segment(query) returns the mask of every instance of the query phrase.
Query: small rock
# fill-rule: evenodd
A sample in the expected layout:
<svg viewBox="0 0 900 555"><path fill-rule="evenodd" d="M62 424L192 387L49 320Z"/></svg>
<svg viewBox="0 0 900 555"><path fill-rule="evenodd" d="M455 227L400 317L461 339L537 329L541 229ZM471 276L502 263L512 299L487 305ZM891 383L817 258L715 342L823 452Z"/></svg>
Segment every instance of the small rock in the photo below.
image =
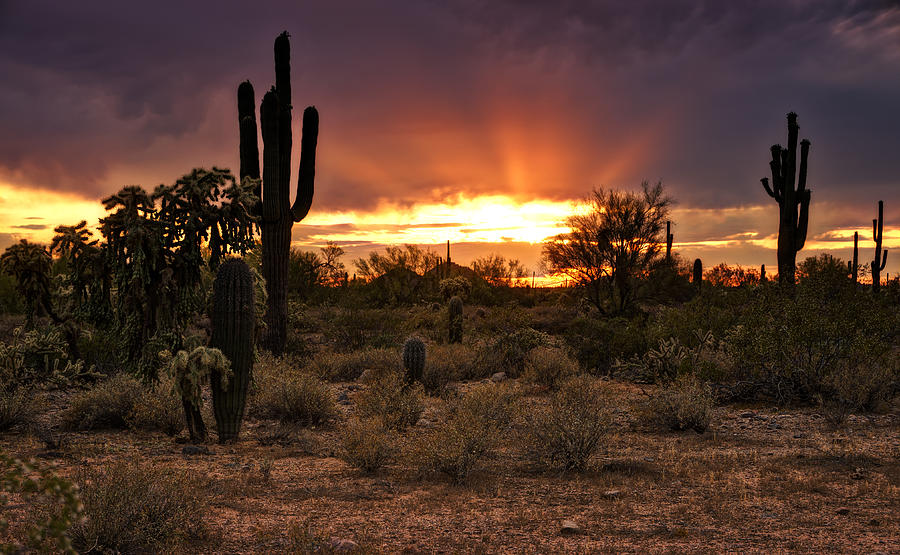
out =
<svg viewBox="0 0 900 555"><path fill-rule="evenodd" d="M603 492L603 496L607 498L617 498L621 495L621 491L617 489L611 489Z"/></svg>
<svg viewBox="0 0 900 555"><path fill-rule="evenodd" d="M654 462L655 459L652 457L643 457L643 460L647 462Z"/></svg>
<svg viewBox="0 0 900 555"><path fill-rule="evenodd" d="M753 412L744 412L740 414L741 419L742 418L751 418L755 416L756 414Z"/></svg>
<svg viewBox="0 0 900 555"><path fill-rule="evenodd" d="M577 535L583 533L583 529L575 522L571 520L564 520L561 525L560 534L563 535Z"/></svg>
<svg viewBox="0 0 900 555"><path fill-rule="evenodd" d="M182 449L182 454L187 456L204 455L209 455L210 452L207 446L201 445L185 445Z"/></svg>
<svg viewBox="0 0 900 555"><path fill-rule="evenodd" d="M850 509L845 507L841 507L843 508L839 508L836 512L836 514L841 515L847 515L850 513Z"/></svg>
<svg viewBox="0 0 900 555"><path fill-rule="evenodd" d="M498 373L494 373L491 377L491 381L498 383L503 381L507 379L507 376L505 372L496 372Z"/></svg>
<svg viewBox="0 0 900 555"><path fill-rule="evenodd" d="M808 437L809 436L805 433L796 433L798 434L794 434L793 437L795 439L804 439Z"/></svg>
<svg viewBox="0 0 900 555"><path fill-rule="evenodd" d="M354 541L349 539L345 539L334 537L332 537L329 542L331 549L337 552L343 552L355 550L360 546Z"/></svg>

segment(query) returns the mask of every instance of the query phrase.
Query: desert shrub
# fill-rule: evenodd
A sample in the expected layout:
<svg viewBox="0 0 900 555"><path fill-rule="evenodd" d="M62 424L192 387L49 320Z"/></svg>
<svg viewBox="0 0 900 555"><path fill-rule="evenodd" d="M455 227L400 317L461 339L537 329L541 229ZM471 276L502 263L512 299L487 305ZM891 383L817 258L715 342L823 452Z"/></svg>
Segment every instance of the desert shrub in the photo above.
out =
<svg viewBox="0 0 900 555"><path fill-rule="evenodd" d="M512 332L505 333L483 343L479 349L477 366L482 371L482 377L501 371L512 377L517 377L523 372L529 353L534 349L541 346L550 346L554 343L549 335L530 328L522 328Z"/></svg>
<svg viewBox="0 0 900 555"><path fill-rule="evenodd" d="M97 372L107 375L113 375L120 367L121 360L118 341L114 333L86 330L79 339L78 346L83 364L89 368L93 367Z"/></svg>
<svg viewBox="0 0 900 555"><path fill-rule="evenodd" d="M674 338L682 345L689 347L696 346L699 338L697 333L709 331L718 338L725 337L728 331L741 322L745 305L757 294L757 290L741 289L730 291L711 288L703 294L686 303L672 307L662 307L654 313L647 326L647 335L648 345L655 346L661 341Z"/></svg>
<svg viewBox="0 0 900 555"><path fill-rule="evenodd" d="M80 393L74 396L70 404L60 415L62 428L69 430L86 430L102 428L111 428L126 429L129 425L129 418L137 401L146 389L134 378L124 374L119 374L97 384L91 389Z"/></svg>
<svg viewBox="0 0 900 555"><path fill-rule="evenodd" d="M0 383L27 386L33 385L43 387L65 387L92 380L97 376L91 371L85 371L82 361L72 361L68 359L67 345L59 332L52 330L36 330L26 331L16 328L9 343L0 343Z"/></svg>
<svg viewBox="0 0 900 555"><path fill-rule="evenodd" d="M378 377L368 384L365 389L357 395L357 410L360 417L378 419L387 429L402 430L416 423L424 410L423 389L421 384L407 385L399 372L392 372Z"/></svg>
<svg viewBox="0 0 900 555"><path fill-rule="evenodd" d="M477 369L476 358L476 353L471 347L461 344L446 344L442 345L430 345L423 378L423 382L426 392L433 394L439 394L449 382L467 380L480 375Z"/></svg>
<svg viewBox="0 0 900 555"><path fill-rule="evenodd" d="M485 317L477 319L474 323L474 332L478 335L492 337L501 334L509 334L521 329L530 327L532 323L532 318L530 312L515 304L508 304L501 306L495 307L485 313Z"/></svg>
<svg viewBox="0 0 900 555"><path fill-rule="evenodd" d="M411 446L410 457L422 470L443 473L456 483L464 483L483 459L492 455L504 432L509 429L515 412L517 396L512 389L492 384L481 384L463 396L454 400L448 408L446 418L443 423L420 438Z"/></svg>
<svg viewBox="0 0 900 555"><path fill-rule="evenodd" d="M149 387L145 387L143 393L135 399L127 418L130 427L134 429L160 431L170 436L177 436L185 428L185 417L181 400L174 392L170 377L166 375L157 383Z"/></svg>
<svg viewBox="0 0 900 555"><path fill-rule="evenodd" d="M662 385L658 393L651 398L646 409L645 418L651 423L666 429L677 431L692 429L698 433L703 433L708 427L711 421L714 398L713 393L709 385L693 374L682 374L675 379Z"/></svg>
<svg viewBox="0 0 900 555"><path fill-rule="evenodd" d="M321 330L328 339L333 350L340 352L353 352L367 347L382 348L392 348L398 343L402 341L402 329L404 314L398 310L362 308L353 310L338 308L325 310L320 316Z"/></svg>
<svg viewBox="0 0 900 555"><path fill-rule="evenodd" d="M548 406L535 406L526 416L526 443L528 452L533 460L543 465L565 471L571 470L580 471L586 468L592 455L598 450L610 424L607 392L596 379L586 376L578 376L569 379L552 395Z"/></svg>
<svg viewBox="0 0 900 555"><path fill-rule="evenodd" d="M274 419L283 422L292 422L304 425L317 425L326 423L338 416L338 410L332 394L327 385L316 377L284 358L276 358L264 354L255 366L251 409L251 413L260 418Z"/></svg>
<svg viewBox="0 0 900 555"><path fill-rule="evenodd" d="M671 381L684 374L696 375L704 379L725 379L731 367L731 360L727 352L727 345L714 337L712 332L695 332L694 347L684 347L676 337L660 340L658 346L642 355L633 357L627 361L618 360L612 365L617 374L635 381L650 383L663 383Z"/></svg>
<svg viewBox="0 0 900 555"><path fill-rule="evenodd" d="M593 316L582 316L572 319L563 336L564 341L582 368L593 375L606 374L616 358L627 358L644 353L647 349L646 328L639 319L615 318L601 318Z"/></svg>
<svg viewBox="0 0 900 555"><path fill-rule="evenodd" d="M368 473L373 473L377 471L392 459L395 451L393 446L395 438L390 429L386 428L380 418L352 419L344 425L341 434L341 440L342 450L340 454L341 459L352 466Z"/></svg>
<svg viewBox="0 0 900 555"><path fill-rule="evenodd" d="M458 296L465 301L472 290L472 284L470 280L462 275L444 279L439 282L439 291L441 296L444 300L448 300L454 296Z"/></svg>
<svg viewBox="0 0 900 555"><path fill-rule="evenodd" d="M375 375L394 371L398 368L399 360L396 351L389 349L381 349L367 348L361 350L345 353L340 353L329 351L321 351L314 356L309 367L313 373L323 379L330 381L353 381L359 378L365 370L371 370Z"/></svg>
<svg viewBox="0 0 900 555"><path fill-rule="evenodd" d="M847 364L826 376L822 385L822 390L817 396L817 400L828 423L836 427L842 424L851 413L877 410L881 404L889 400L900 391L900 360L895 358L891 360L878 361L870 367L863 364Z"/></svg>
<svg viewBox="0 0 900 555"><path fill-rule="evenodd" d="M129 552L168 551L163 547L170 547L184 541L201 537L204 530L203 518L204 506L196 484L196 478L184 472L123 462L87 468L76 474L75 480L80 486L86 521L71 528L71 536L75 547L81 550L95 550L99 552Z"/></svg>
<svg viewBox="0 0 900 555"><path fill-rule="evenodd" d="M31 422L36 412L35 399L24 388L6 389L0 387L0 432L8 430L14 427L24 425Z"/></svg>
<svg viewBox="0 0 900 555"><path fill-rule="evenodd" d="M36 522L27 531L27 546L30 552L47 552L75 553L70 537L69 529L73 524L78 525L82 518L83 508L80 494L77 487L67 480L61 478L48 469L36 467L33 462L25 462L9 457L0 451L0 531L6 532L8 523L4 518L5 493L22 494L34 510L39 504L44 509L38 517ZM0 543L0 553L16 553L25 552L23 545Z"/></svg>
<svg viewBox="0 0 900 555"><path fill-rule="evenodd" d="M528 354L523 378L530 382L546 386L556 390L564 380L579 373L578 363L570 357L564 349L551 347L537 347Z"/></svg>
<svg viewBox="0 0 900 555"><path fill-rule="evenodd" d="M740 323L731 330L726 338L729 352L734 362L733 378L741 388L735 388L735 396L771 399L781 404L814 402L818 399L827 399L838 392L833 385L840 382L841 376L855 373L864 376L887 369L894 371L893 381L897 381L895 347L900 329L897 312L866 293L849 287L831 291L827 296L814 280L807 279L806 283L801 282L792 298L773 288L760 288L761 293L751 300ZM871 375L872 380L882 380ZM859 378L864 382L870 378Z"/></svg>

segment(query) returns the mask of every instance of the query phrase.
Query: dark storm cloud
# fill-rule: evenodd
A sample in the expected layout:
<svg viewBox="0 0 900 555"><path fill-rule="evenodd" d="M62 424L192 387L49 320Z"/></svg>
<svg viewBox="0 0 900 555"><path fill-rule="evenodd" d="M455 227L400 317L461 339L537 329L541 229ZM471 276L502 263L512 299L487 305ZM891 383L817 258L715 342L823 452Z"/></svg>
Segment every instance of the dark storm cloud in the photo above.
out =
<svg viewBox="0 0 900 555"><path fill-rule="evenodd" d="M850 223L867 219L873 199L896 197L897 154L900 150L900 10L889 2L779 1L558 2L485 0L446 3L411 1L310 3L268 2L261 7L241 2L124 4L120 2L55 3L38 1L0 2L0 179L16 185L76 190L97 198L133 181L151 187L199 165L237 166L234 91L239 80L252 79L259 97L272 82L272 38L284 28L292 31L294 106L316 104L322 115L316 206L321 210L375 209L385 198L401 205L440 201L458 194L508 194L523 198L565 199L581 196L593 185L635 186L643 179L662 179L685 207L715 207L770 203L757 180L766 174L769 144L785 141L785 111L798 111L802 135L812 139L810 182L816 203L844 205L832 214Z"/></svg>

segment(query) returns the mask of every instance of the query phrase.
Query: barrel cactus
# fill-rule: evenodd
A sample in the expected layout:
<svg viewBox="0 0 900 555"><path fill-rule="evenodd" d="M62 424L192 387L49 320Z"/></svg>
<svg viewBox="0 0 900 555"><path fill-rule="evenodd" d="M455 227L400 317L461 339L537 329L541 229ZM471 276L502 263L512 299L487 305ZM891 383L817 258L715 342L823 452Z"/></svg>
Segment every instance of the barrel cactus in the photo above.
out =
<svg viewBox="0 0 900 555"><path fill-rule="evenodd" d="M256 325L255 296L255 283L250 268L241 259L231 259L223 263L217 273L213 287L212 327L211 346L221 351L231 363L231 377L226 381L219 372L213 372L210 377L213 405L219 439L220 443L237 437L245 410L247 393L251 379L254 359L254 334Z"/></svg>
<svg viewBox="0 0 900 555"><path fill-rule="evenodd" d="M463 303L460 297L455 296L450 299L448 308L449 320L449 343L462 343Z"/></svg>
<svg viewBox="0 0 900 555"><path fill-rule="evenodd" d="M411 383L422 380L426 361L426 348L424 343L419 337L409 337L404 344L402 354L402 359L405 372L406 382Z"/></svg>

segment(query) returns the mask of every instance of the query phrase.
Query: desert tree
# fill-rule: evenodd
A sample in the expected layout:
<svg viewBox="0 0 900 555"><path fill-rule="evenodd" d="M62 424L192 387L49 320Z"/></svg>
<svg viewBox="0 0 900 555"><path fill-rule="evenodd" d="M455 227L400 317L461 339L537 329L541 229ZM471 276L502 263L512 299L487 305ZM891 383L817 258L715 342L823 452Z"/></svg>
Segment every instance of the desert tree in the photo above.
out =
<svg viewBox="0 0 900 555"><path fill-rule="evenodd" d="M524 265L517 259L507 259L503 256L498 254L490 254L485 256L477 258L472 262L472 268L475 273L491 285L496 287L503 286L510 286L518 279L524 278L527 274Z"/></svg>
<svg viewBox="0 0 900 555"><path fill-rule="evenodd" d="M396 268L403 268L421 275L438 265L439 259L436 253L415 245L408 244L401 246L388 246L383 254L377 251L371 251L367 258L360 258L354 261L359 276L367 280L372 280Z"/></svg>
<svg viewBox="0 0 900 555"><path fill-rule="evenodd" d="M639 192L625 192L602 188L594 189L581 208L565 220L565 225L571 230L545 241L542 253L542 266L552 275L565 276L585 291L588 299L601 313L612 312L621 313L632 309L638 298L638 282L660 262L666 221L672 201L665 193L661 182L651 185L644 181Z"/></svg>

